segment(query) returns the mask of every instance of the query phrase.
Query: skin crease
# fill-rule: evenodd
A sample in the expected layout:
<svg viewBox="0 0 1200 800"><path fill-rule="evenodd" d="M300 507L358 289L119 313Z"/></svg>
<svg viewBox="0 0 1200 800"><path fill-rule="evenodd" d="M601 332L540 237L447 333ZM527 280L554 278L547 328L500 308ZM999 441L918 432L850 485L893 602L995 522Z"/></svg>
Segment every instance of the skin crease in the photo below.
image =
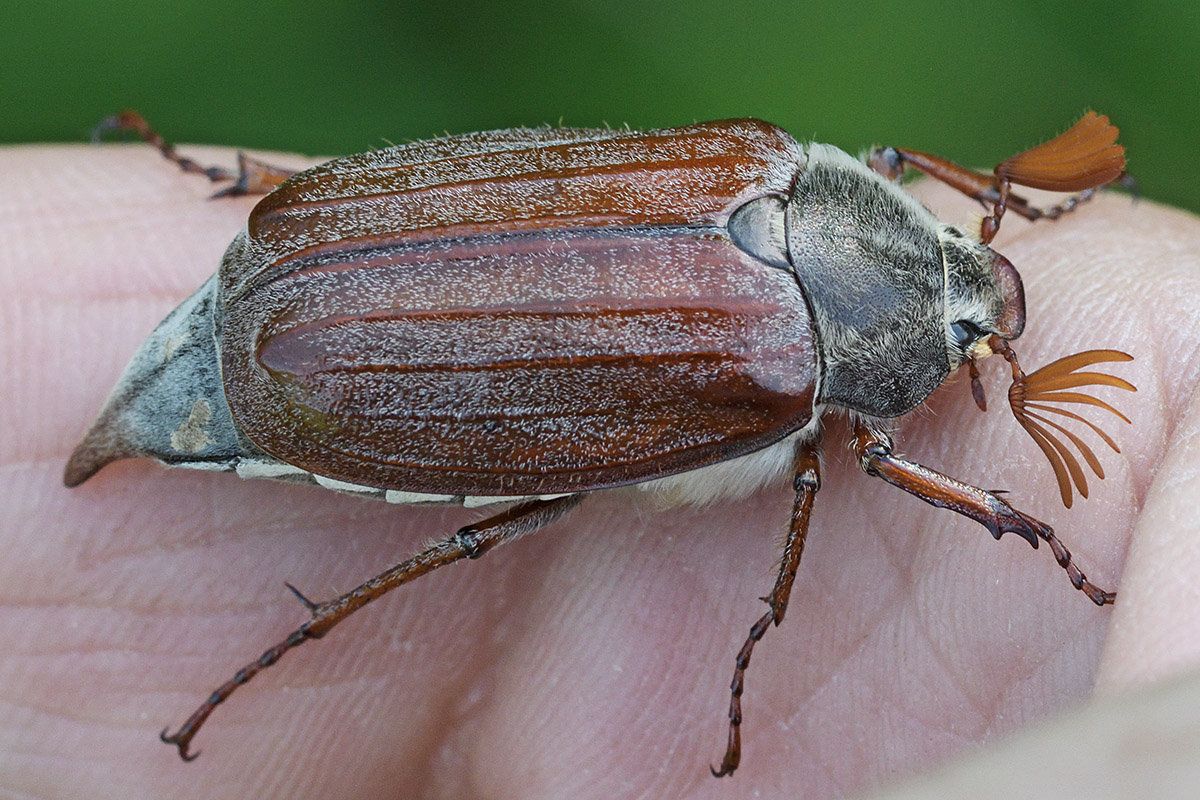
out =
<svg viewBox="0 0 1200 800"><path fill-rule="evenodd" d="M1138 385L1138 394L1098 390L1135 422L1089 413L1123 448L1120 456L1094 443L1108 476L1069 512L1062 508L1049 466L1006 409L1007 368L996 358L982 364L992 408L975 410L965 378L953 380L901 425L896 451L969 482L1010 490L1009 502L1052 525L1092 580L1122 593L1115 610L1095 607L1073 588L1048 553L1010 535L997 544L980 525L933 508L859 472L847 451L844 421L829 424L822 488L787 620L761 642L747 676L743 762L733 779L708 776L723 751L732 660L769 591L792 496L785 483L738 502L658 513L649 497L595 495L566 520L479 560L434 574L362 611L322 640L293 652L218 709L194 743L204 756L187 766L155 739L162 726L176 727L215 686L305 619L305 611L282 587L287 579L318 600L343 590L483 514L477 510L397 508L312 489L125 461L70 492L60 485L62 465L143 336L210 274L255 200L205 201L213 187L177 172L144 146L19 147L0 150L2 360L8 401L0 443L4 479L0 539L0 795L30 797L334 797L479 798L832 797L864 791L917 774L1088 699L1098 675L1111 693L1200 662L1200 626L1194 608L1197 524L1184 510L1200 491L1192 450L1200 425L1194 394L1200 363L1193 341L1200 290L1200 222L1189 214L1109 194L1058 223L1029 224L1009 214L996 244L1025 277L1029 325L1014 345L1027 371L1082 348L1123 348L1137 360L1103 368ZM976 224L979 207L927 182L916 192L949 222ZM188 148L202 162L232 163L230 150Z"/></svg>

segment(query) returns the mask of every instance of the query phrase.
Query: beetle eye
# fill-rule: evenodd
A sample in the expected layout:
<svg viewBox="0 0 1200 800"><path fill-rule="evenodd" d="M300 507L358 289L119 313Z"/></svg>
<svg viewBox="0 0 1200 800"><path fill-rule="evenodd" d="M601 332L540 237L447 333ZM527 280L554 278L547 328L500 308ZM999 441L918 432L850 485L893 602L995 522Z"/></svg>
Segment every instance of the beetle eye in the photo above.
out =
<svg viewBox="0 0 1200 800"><path fill-rule="evenodd" d="M965 353L983 334L980 328L968 320L959 320L954 322L950 326L952 335L957 346Z"/></svg>

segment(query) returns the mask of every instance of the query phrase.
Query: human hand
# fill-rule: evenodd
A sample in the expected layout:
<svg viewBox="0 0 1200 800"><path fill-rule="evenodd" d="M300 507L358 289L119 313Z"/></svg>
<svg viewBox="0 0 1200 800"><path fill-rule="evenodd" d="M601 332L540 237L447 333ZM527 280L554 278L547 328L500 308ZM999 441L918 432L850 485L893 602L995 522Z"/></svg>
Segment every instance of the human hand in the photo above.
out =
<svg viewBox="0 0 1200 800"><path fill-rule="evenodd" d="M1070 511L1062 510L1050 468L1003 406L1003 365L983 364L993 410L981 416L963 379L945 386L901 427L896 448L914 460L986 488L1006 488L1013 505L1053 525L1095 583L1113 589L1132 544L1116 610L1098 609L1073 589L1048 553L1011 536L997 543L979 526L923 504L859 472L845 448L846 428L835 420L826 435L823 484L787 620L765 635L746 678L743 764L735 777L714 781L707 768L721 759L733 656L769 589L792 497L786 485L708 509L653 513L653 502L600 494L547 530L397 592L271 668L217 711L194 745L205 754L189 766L153 739L162 727L174 728L219 682L305 619L283 580L323 600L482 515L456 509L400 509L312 489L122 461L71 493L59 483L64 460L142 337L212 272L254 200L204 201L211 188L170 168L145 146L16 148L0 151L5 189L3 349L10 403L0 454L7 476L0 570L0 790L37 796L465 797L833 796L904 777L1087 697L1098 672L1114 687L1176 668L1200 649L1184 594L1199 560L1191 545L1197 481L1188 449L1200 424L1192 394L1200 361L1194 348L1200 224L1190 215L1108 194L1057 224L1006 219L996 245L1024 276L1029 308L1028 332L1014 344L1027 370L1085 348L1122 348L1137 360L1107 370L1133 381L1140 392L1115 398L1134 426L1098 419L1124 452L1101 454L1108 477ZM928 182L917 190L947 220L964 221L977 207ZM231 162L229 151L194 148L197 160Z"/></svg>

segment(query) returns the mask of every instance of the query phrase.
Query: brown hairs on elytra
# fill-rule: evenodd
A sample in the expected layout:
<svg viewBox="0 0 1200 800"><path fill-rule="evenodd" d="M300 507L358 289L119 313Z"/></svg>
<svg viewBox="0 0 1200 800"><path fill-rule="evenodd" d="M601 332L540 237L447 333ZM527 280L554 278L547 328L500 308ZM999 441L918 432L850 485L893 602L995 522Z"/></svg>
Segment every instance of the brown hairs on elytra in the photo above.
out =
<svg viewBox="0 0 1200 800"><path fill-rule="evenodd" d="M1106 402L1086 394L1067 390L1088 386L1108 386L1136 392L1135 386L1120 378L1098 372L1076 372L1081 368L1103 362L1121 362L1133 360L1131 355L1115 350L1089 350L1059 359L1028 375L1021 371L1016 355L1006 341L994 335L988 343L992 351L1003 356L1012 366L1013 381L1008 393L1010 406L1017 421L1033 439L1050 463L1056 477L1063 503L1069 509L1072 505L1072 481L1082 498L1089 496L1085 473L1078 460L1065 443L1054 434L1055 430L1072 444L1099 479L1105 478L1102 466L1092 449L1077 435L1045 414L1055 414L1084 424L1097 434L1114 452L1121 452L1112 438L1091 421L1071 411L1053 406L1047 403L1072 403L1097 407L1108 411L1127 423L1129 419Z"/></svg>

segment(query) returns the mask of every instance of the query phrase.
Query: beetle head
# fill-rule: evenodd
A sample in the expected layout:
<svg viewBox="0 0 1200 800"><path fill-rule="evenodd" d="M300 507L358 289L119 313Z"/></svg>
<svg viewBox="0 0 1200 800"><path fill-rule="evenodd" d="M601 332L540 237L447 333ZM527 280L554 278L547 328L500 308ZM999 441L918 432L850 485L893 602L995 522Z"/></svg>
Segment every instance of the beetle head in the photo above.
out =
<svg viewBox="0 0 1200 800"><path fill-rule="evenodd" d="M1021 335L1025 320L1024 295L1020 276L1008 260L985 245L977 243L948 225L938 231L946 267L946 302L947 350L952 370L971 361L972 390L978 405L985 410L984 394L973 360L995 354L1001 355L1012 367L1013 382L1008 391L1010 407L1017 421L1035 441L1053 467L1064 506L1072 506L1073 487L1085 498L1089 492L1083 467L1067 443L1077 449L1083 462L1101 479L1104 471L1092 449L1077 435L1056 421L1065 418L1088 426L1113 450L1119 452L1115 442L1091 421L1050 403L1071 403L1103 408L1128 423L1128 418L1103 401L1072 389L1096 385L1135 390L1130 383L1114 376L1077 370L1095 363L1130 360L1130 356L1118 351L1100 350L1086 351L1058 360L1028 375L1021 370L1017 357L1008 342Z"/></svg>
<svg viewBox="0 0 1200 800"><path fill-rule="evenodd" d="M987 246L970 239L953 226L942 225L938 235L945 268L945 310L947 353L952 371L970 358L990 354L987 343L992 335L1012 341L1021 335L1025 321L1025 307L1023 286L1019 274L1007 259Z"/></svg>

